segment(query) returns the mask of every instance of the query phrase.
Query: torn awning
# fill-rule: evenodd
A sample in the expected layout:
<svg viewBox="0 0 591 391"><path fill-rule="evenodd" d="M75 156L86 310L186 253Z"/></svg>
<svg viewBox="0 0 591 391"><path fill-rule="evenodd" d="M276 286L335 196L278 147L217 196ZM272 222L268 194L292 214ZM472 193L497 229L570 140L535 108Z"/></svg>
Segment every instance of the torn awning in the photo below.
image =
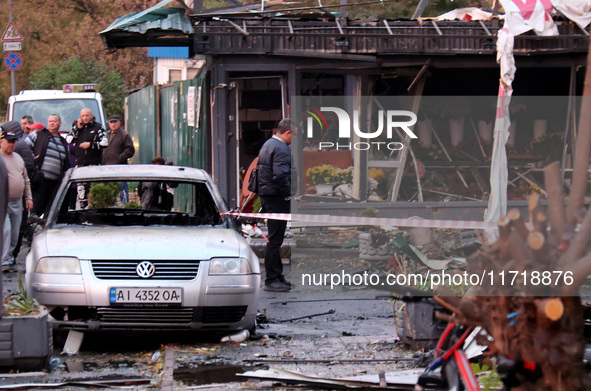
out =
<svg viewBox="0 0 591 391"><path fill-rule="evenodd" d="M156 5L143 11L117 18L109 27L99 33L105 45L109 48L171 46L191 46L193 29L190 19L186 13L186 9L178 7L164 7L176 0L164 0Z"/></svg>

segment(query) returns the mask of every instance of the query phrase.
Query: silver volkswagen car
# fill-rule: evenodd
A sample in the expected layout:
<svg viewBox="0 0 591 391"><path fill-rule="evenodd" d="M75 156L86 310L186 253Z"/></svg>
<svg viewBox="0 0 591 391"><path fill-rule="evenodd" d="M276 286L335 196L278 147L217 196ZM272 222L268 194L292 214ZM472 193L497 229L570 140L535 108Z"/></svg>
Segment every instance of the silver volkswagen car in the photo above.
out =
<svg viewBox="0 0 591 391"><path fill-rule="evenodd" d="M67 172L42 225L35 234L30 252L26 259L26 281L28 292L49 309L54 321L54 329L99 330L206 330L225 332L254 328L260 281L260 268L258 259L242 236L236 231L230 218L223 213L228 209L208 174L202 170L192 168L156 165L112 165L74 168Z"/></svg>

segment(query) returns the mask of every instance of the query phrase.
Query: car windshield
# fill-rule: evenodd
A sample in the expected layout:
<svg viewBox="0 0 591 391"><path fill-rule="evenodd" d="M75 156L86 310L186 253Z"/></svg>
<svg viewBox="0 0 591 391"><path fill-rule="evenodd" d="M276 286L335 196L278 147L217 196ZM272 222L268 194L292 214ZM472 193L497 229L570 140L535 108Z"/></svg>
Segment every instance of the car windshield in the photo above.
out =
<svg viewBox="0 0 591 391"><path fill-rule="evenodd" d="M14 108L13 119L19 121L25 115L31 115L35 121L45 123L51 114L55 114L59 115L62 121L62 128L66 129L70 127L74 120L79 119L81 110L88 107L97 117L97 121L101 122L98 116L99 110L98 101L94 99L45 99L42 100L18 101L14 103Z"/></svg>
<svg viewBox="0 0 591 391"><path fill-rule="evenodd" d="M65 195L62 199L56 219L56 224L114 226L153 225L196 226L213 226L223 224L223 220L219 210L206 184L201 182L186 182L170 180L146 181L131 181L106 181L70 182Z"/></svg>

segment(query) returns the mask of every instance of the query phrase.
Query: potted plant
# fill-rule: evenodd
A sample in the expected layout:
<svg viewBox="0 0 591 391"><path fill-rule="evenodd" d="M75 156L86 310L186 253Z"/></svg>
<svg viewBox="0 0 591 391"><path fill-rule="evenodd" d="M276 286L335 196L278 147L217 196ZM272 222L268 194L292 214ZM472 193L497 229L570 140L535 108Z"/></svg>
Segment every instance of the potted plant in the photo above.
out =
<svg viewBox="0 0 591 391"><path fill-rule="evenodd" d="M19 290L4 301L3 316L0 320L0 337L3 342L0 346L0 367L15 367L21 370L39 370L46 367L52 352L52 329L48 314L47 309L39 304L34 298L29 297L19 274Z"/></svg>
<svg viewBox="0 0 591 391"><path fill-rule="evenodd" d="M89 202L92 208L107 208L113 206L115 203L121 187L118 182L108 182L104 183L93 183L90 188L89 197Z"/></svg>
<svg viewBox="0 0 591 391"><path fill-rule="evenodd" d="M330 165L323 165L319 166L315 166L307 170L306 174L315 186L316 194L318 195L322 195L331 193L333 189L336 182L337 172L334 166Z"/></svg>

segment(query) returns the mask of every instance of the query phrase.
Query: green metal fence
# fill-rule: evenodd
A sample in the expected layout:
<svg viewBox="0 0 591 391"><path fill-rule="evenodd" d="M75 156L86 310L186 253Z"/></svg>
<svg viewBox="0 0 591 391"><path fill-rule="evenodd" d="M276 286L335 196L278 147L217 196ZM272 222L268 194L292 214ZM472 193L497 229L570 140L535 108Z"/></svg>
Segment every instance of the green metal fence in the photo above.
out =
<svg viewBox="0 0 591 391"><path fill-rule="evenodd" d="M127 114L126 129L132 138L136 151L135 155L131 160L133 164L150 164L153 157L157 156L157 86L150 86L132 94L126 98L127 110Z"/></svg>
<svg viewBox="0 0 591 391"><path fill-rule="evenodd" d="M202 168L206 168L206 154L207 150L206 139L206 118L205 101L207 96L204 92L204 78L196 78L191 80L175 82L171 86L163 87L160 92L160 105L162 138L161 142L162 148L162 157L167 161L172 161L175 165Z"/></svg>
<svg viewBox="0 0 591 391"><path fill-rule="evenodd" d="M127 100L128 108L128 131L132 137L137 151L132 163L149 164L154 156L162 156L167 162L171 162L175 165L199 168L205 169L207 160L207 135L208 95L206 91L205 76L205 71L201 71L193 80L175 82L171 85L158 88L155 86L147 87L129 96ZM175 208L184 209L194 202L194 197L175 190ZM157 118L159 118L160 140L158 133ZM155 99L159 93L159 100ZM156 109L158 105L159 117Z"/></svg>

